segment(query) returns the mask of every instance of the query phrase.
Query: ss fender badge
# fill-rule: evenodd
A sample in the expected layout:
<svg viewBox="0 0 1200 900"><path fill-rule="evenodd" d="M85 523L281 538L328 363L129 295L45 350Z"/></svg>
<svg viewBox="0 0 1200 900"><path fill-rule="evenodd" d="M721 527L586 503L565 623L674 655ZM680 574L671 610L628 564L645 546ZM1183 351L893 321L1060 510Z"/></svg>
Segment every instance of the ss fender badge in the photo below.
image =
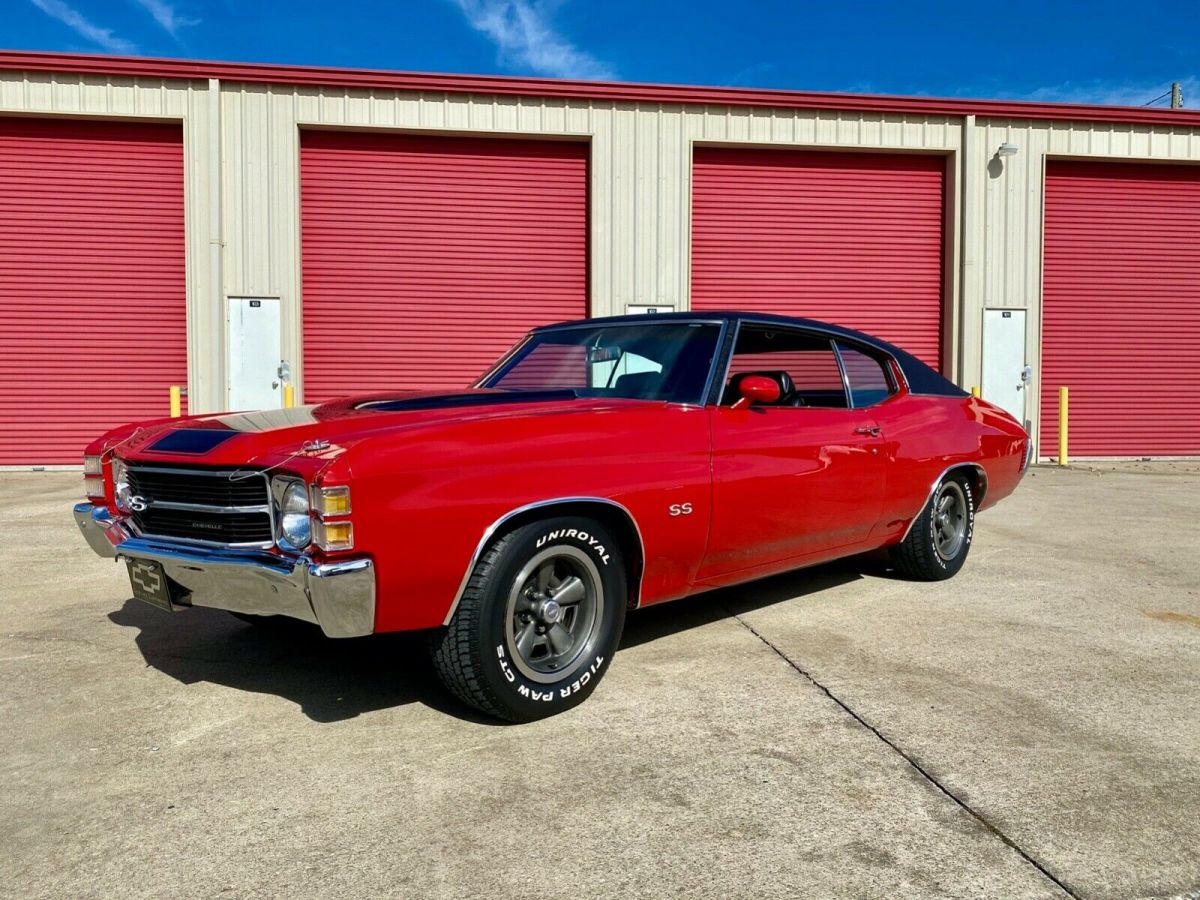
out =
<svg viewBox="0 0 1200 900"><path fill-rule="evenodd" d="M693 512L693 504L689 502L677 504L672 504L668 507L669 515L672 517L691 515Z"/></svg>

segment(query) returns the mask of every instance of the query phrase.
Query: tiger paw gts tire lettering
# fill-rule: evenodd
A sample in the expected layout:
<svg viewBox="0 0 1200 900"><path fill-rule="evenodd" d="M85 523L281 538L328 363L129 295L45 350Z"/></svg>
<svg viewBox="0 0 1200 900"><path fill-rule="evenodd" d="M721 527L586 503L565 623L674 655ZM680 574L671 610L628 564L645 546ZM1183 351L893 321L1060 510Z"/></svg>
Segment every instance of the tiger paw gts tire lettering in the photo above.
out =
<svg viewBox="0 0 1200 900"><path fill-rule="evenodd" d="M628 594L626 574L615 537L600 523L584 518L562 517L524 525L504 534L490 546L472 572L463 596L447 628L432 637L432 655L436 669L449 690L465 702L489 714L514 722L531 721L567 710L589 697L607 668L621 636Z"/></svg>

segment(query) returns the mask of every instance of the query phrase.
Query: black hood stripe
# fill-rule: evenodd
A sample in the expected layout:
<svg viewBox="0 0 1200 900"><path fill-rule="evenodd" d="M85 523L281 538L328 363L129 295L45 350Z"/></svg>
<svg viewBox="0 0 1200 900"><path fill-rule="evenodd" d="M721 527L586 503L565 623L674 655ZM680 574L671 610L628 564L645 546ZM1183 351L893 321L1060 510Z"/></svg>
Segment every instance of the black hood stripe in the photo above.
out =
<svg viewBox="0 0 1200 900"><path fill-rule="evenodd" d="M365 401L357 405L355 409L377 411L408 411L445 409L475 406L485 407L519 403L552 402L577 399L578 395L575 390L554 390L550 391L477 391L469 393L439 395Z"/></svg>
<svg viewBox="0 0 1200 900"><path fill-rule="evenodd" d="M237 431L222 429L206 429L186 428L169 432L146 449L150 451L199 455L204 454L237 435Z"/></svg>

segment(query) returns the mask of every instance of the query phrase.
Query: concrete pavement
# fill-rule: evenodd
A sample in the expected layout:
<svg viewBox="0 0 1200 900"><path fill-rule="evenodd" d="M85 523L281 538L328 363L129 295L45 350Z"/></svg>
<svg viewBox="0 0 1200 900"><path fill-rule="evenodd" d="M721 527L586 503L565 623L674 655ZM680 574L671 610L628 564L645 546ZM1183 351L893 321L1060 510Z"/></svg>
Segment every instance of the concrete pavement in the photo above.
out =
<svg viewBox="0 0 1200 900"><path fill-rule="evenodd" d="M80 476L60 473L3 473L0 586L0 894L17 897L101 896L694 897L1140 897L1179 895L1200 889L1200 622L1199 465L1035 470L1013 498L980 515L970 561L956 580L932 586L897 580L880 560L858 559L635 613L613 666L595 696L572 713L529 726L500 726L450 701L424 665L419 639L393 635L336 643L301 625L268 634L211 609L170 615L131 600L123 568L92 556L69 518Z"/></svg>

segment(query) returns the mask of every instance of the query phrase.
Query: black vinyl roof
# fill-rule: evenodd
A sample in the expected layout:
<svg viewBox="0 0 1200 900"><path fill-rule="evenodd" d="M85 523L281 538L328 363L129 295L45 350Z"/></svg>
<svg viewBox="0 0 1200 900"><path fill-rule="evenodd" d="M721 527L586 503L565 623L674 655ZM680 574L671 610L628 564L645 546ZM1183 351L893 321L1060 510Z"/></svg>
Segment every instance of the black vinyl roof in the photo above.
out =
<svg viewBox="0 0 1200 900"><path fill-rule="evenodd" d="M885 353L895 359L904 375L911 393L947 396L966 396L966 392L931 367L901 348L865 333L834 324L816 320L743 310L718 310L657 313L601 317L562 322L535 328L535 332L567 327L615 325L636 325L662 321L685 322L709 322L771 324L805 329L824 334Z"/></svg>

